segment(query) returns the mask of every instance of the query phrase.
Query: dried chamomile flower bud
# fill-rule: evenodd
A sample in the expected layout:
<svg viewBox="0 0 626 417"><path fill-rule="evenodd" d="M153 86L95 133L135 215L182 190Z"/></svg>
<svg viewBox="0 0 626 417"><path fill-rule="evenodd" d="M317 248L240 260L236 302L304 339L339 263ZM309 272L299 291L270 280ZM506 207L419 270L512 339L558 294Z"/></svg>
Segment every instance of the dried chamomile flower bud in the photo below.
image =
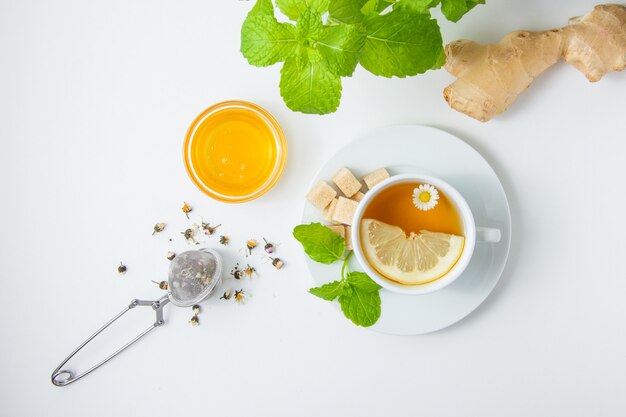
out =
<svg viewBox="0 0 626 417"><path fill-rule="evenodd" d="M195 231L193 228L189 228L184 231L180 233L183 234L183 235L188 244L194 243L197 243L195 239Z"/></svg>
<svg viewBox="0 0 626 417"><path fill-rule="evenodd" d="M230 273L234 278L238 280L244 277L244 271L239 269L239 267L237 264L232 271Z"/></svg>
<svg viewBox="0 0 626 417"><path fill-rule="evenodd" d="M211 226L210 223L206 223L202 222L201 224L201 228L203 229L205 235L209 235L209 236L213 234L217 228L221 226L221 224L219 224L215 226Z"/></svg>
<svg viewBox="0 0 626 417"><path fill-rule="evenodd" d="M165 228L166 224L164 223L156 223L153 228L153 231L152 235L156 234L154 233L159 233L163 231Z"/></svg>
<svg viewBox="0 0 626 417"><path fill-rule="evenodd" d="M188 205L188 203L184 202L184 204L181 209L186 216L188 220L189 218L189 214L192 210L191 206Z"/></svg>
<svg viewBox="0 0 626 417"><path fill-rule="evenodd" d="M250 277L256 272L256 269L252 267L248 264L246 268L243 270L246 275Z"/></svg>
<svg viewBox="0 0 626 417"><path fill-rule="evenodd" d="M251 254L253 249L257 246L257 241L252 239L246 242L246 246L249 252L249 254Z"/></svg>
<svg viewBox="0 0 626 417"><path fill-rule="evenodd" d="M168 290L168 282L166 281L157 282L153 280L152 281L152 282L158 285L161 290Z"/></svg>
<svg viewBox="0 0 626 417"><path fill-rule="evenodd" d="M264 249L266 253L270 254L273 253L274 249L274 245L266 240L264 237L263 239L265 243Z"/></svg>
<svg viewBox="0 0 626 417"><path fill-rule="evenodd" d="M240 303L238 304L243 304L248 296L248 294L242 289L240 290L235 291L234 298L235 302Z"/></svg>
<svg viewBox="0 0 626 417"><path fill-rule="evenodd" d="M284 266L284 262L280 259L278 258L269 258L272 259L272 265L278 270L279 270Z"/></svg>

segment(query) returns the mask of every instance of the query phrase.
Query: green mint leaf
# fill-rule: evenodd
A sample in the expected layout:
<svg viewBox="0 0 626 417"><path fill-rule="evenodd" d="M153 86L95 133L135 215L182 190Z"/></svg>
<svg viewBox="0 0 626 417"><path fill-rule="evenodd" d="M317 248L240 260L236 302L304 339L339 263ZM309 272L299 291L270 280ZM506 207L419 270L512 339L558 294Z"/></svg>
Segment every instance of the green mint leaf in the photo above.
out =
<svg viewBox="0 0 626 417"><path fill-rule="evenodd" d="M276 0L276 4L283 14L292 20L297 21L307 8L312 7L321 15L328 11L330 0Z"/></svg>
<svg viewBox="0 0 626 417"><path fill-rule="evenodd" d="M300 225L295 227L293 231L293 235L302 245L308 256L314 261L322 263L329 264L338 260L342 257L345 251L345 241L341 236L319 223L313 223L306 225Z"/></svg>
<svg viewBox="0 0 626 417"><path fill-rule="evenodd" d="M318 50L326 62L329 69L337 75L342 76L350 76L354 71L358 63L360 53L365 43L365 35L364 30L359 26L351 25L324 26L316 45Z"/></svg>
<svg viewBox="0 0 626 417"><path fill-rule="evenodd" d="M382 12L390 6L391 6L398 0L379 0L379 4L378 11L379 13Z"/></svg>
<svg viewBox="0 0 626 417"><path fill-rule="evenodd" d="M310 48L306 48L297 55L288 59L281 69L280 92L287 107L294 111L310 114L326 114L334 112L339 107L342 86L340 77L332 72L321 57L319 52ZM320 226L340 238L343 248L341 252L345 251L345 244L339 235L320 225ZM338 260L338 257L330 261ZM330 262L318 261L325 263Z"/></svg>
<svg viewBox="0 0 626 417"><path fill-rule="evenodd" d="M362 22L364 16L361 12L361 10L368 0L331 0L329 7L329 16L330 20L338 23L349 24L354 24Z"/></svg>
<svg viewBox="0 0 626 417"><path fill-rule="evenodd" d="M240 50L251 65L260 66L267 66L279 62L284 61L296 52L297 47L296 28L292 24L286 23L279 23L275 18L273 12L273 7L270 0L259 0L251 10L244 21L241 30L241 41Z"/></svg>
<svg viewBox="0 0 626 417"><path fill-rule="evenodd" d="M249 15L259 14L262 15L269 15L274 16L274 8L271 0L257 0L255 4L251 10L250 9Z"/></svg>
<svg viewBox="0 0 626 417"><path fill-rule="evenodd" d="M374 281L366 274L362 272L350 272L346 277L348 285L359 290L366 292L378 292L382 287Z"/></svg>
<svg viewBox="0 0 626 417"><path fill-rule="evenodd" d="M330 283L325 284L319 287L310 288L309 292L314 295L318 297L328 301L332 301L336 298L341 295L342 291L343 284L339 281L335 281Z"/></svg>
<svg viewBox="0 0 626 417"><path fill-rule="evenodd" d="M368 0L360 10L363 15L368 15L373 13L377 13L379 5L379 0Z"/></svg>
<svg viewBox="0 0 626 417"><path fill-rule="evenodd" d="M306 46L312 46L316 41L322 32L323 24L321 16L313 7L309 7L299 16L296 26L298 39L301 45Z"/></svg>
<svg viewBox="0 0 626 417"><path fill-rule="evenodd" d="M445 65L446 59L445 50L442 49L435 63L431 69L436 70L434 69L438 69L444 66Z"/></svg>
<svg viewBox="0 0 626 417"><path fill-rule="evenodd" d="M436 65L443 49L443 42L438 23L427 14L419 13L401 9L397 9L383 15L372 15L365 18L366 34L366 41L360 57L360 62L363 67L374 74L387 77L395 76L400 77L410 76L425 72Z"/></svg>
<svg viewBox="0 0 626 417"><path fill-rule="evenodd" d="M363 15L375 14L383 11L395 2L395 0L390 1L384 0L368 0L362 7L360 10Z"/></svg>
<svg viewBox="0 0 626 417"><path fill-rule="evenodd" d="M351 291L344 291L339 297L339 302L344 315L356 325L364 327L368 327L376 323L380 316L381 312L381 299L378 291L372 292L365 291L356 286L351 286Z"/></svg>
<svg viewBox="0 0 626 417"><path fill-rule="evenodd" d="M394 9L403 9L408 10L417 11L422 13L427 11L427 10L436 6L442 1L440 0L400 0L394 4Z"/></svg>
<svg viewBox="0 0 626 417"><path fill-rule="evenodd" d="M456 22L461 19L464 15L477 5L480 4L484 4L486 0L441 0L441 10L445 17L452 22Z"/></svg>

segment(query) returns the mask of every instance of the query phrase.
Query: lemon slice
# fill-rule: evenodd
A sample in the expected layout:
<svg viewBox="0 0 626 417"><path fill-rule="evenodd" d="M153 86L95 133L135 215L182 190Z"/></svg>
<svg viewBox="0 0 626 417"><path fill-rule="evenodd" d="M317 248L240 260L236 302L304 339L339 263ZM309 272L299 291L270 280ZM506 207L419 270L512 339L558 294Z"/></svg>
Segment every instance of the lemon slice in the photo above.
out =
<svg viewBox="0 0 626 417"><path fill-rule="evenodd" d="M423 230L416 234L412 232L408 237L402 228L371 219L362 219L361 224L361 240L365 254L369 262L379 273L392 280L405 285L414 285L423 284L437 279L444 275L456 264L462 253L464 245L464 237L455 235L427 231Z"/></svg>

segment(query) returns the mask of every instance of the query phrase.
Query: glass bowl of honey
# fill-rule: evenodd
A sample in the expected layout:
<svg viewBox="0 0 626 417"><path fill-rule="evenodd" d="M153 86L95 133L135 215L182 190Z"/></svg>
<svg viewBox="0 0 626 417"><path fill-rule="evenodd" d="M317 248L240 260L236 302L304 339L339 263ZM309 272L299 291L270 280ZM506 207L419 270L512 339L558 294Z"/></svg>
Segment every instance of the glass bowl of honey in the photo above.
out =
<svg viewBox="0 0 626 417"><path fill-rule="evenodd" d="M286 142L281 127L270 113L255 104L243 101L229 101L216 104L205 110L193 121L187 133L184 145L184 161L189 176L199 189L216 200L232 203L241 203L260 197L273 187L283 172L287 154Z"/></svg>

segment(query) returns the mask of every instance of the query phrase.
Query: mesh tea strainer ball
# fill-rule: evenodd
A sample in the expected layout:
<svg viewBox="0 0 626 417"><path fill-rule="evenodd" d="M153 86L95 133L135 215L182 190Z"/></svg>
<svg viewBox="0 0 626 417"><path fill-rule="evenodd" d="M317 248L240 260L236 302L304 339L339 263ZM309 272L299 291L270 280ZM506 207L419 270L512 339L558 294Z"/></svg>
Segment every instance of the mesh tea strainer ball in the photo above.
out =
<svg viewBox="0 0 626 417"><path fill-rule="evenodd" d="M171 263L168 276L168 286L169 290L168 297L173 304L179 307L189 307L205 299L221 279L221 274L216 274L216 271L221 270L221 259L215 251L209 250L198 250L185 252L174 258Z"/></svg>
<svg viewBox="0 0 626 417"><path fill-rule="evenodd" d="M223 269L223 261L218 252L208 249L201 249L182 253L174 258L170 265L168 276L168 294L156 301L148 301L135 299L131 301L129 305L99 329L73 351L53 372L51 376L52 383L57 386L65 386L83 377L107 362L140 339L155 328L165 323L162 308L170 302L174 305L180 307L190 307L208 297L221 281ZM156 319L154 323L132 340L98 363L80 374L61 368L88 343L123 315L137 306L150 306L156 313Z"/></svg>

